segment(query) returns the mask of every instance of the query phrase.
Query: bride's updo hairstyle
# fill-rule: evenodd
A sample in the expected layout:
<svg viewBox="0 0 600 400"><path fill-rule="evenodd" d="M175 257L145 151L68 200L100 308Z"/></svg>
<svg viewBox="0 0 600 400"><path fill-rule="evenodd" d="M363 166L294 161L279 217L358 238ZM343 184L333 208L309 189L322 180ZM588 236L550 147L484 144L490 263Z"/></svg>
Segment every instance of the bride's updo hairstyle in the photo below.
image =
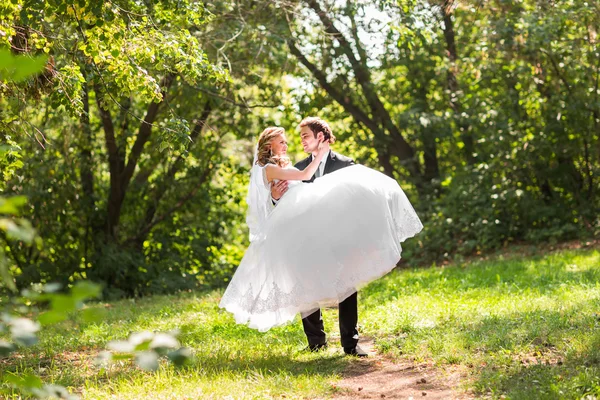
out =
<svg viewBox="0 0 600 400"><path fill-rule="evenodd" d="M286 156L277 156L272 153L271 145L271 141L284 134L285 132L284 128L278 127L268 127L259 136L257 148L257 164L264 166L270 163L283 168L290 164L290 159Z"/></svg>

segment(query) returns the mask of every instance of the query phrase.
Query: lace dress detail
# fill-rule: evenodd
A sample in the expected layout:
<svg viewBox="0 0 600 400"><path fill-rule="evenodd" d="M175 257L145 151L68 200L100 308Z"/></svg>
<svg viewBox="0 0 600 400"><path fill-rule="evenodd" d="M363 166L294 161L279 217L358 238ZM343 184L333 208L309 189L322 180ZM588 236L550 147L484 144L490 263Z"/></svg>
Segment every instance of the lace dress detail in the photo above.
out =
<svg viewBox="0 0 600 400"><path fill-rule="evenodd" d="M406 196L395 180L363 166L355 165L327 174L311 183L294 183L273 209L271 202L269 186L265 185L262 170L259 188L265 193L254 197L269 199L270 208L261 226L255 229L261 235L255 235L219 304L234 315L236 322L263 331L293 320L298 313L306 315L320 307L341 302L361 287L391 271L400 259L402 249L400 243L418 233L422 228L422 224Z"/></svg>

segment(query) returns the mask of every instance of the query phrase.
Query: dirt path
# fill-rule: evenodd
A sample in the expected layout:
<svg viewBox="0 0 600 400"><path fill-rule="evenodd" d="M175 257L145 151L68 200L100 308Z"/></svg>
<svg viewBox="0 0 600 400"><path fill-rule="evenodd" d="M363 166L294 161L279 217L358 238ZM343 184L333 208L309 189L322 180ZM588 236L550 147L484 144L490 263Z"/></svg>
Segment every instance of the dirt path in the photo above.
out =
<svg viewBox="0 0 600 400"><path fill-rule="evenodd" d="M408 363L397 363L378 354L375 349L373 340L362 337L359 345L369 353L369 357L362 359L357 359L345 373L342 380L336 384L340 392L333 398L337 400L374 399L469 399L475 398L460 387L465 378L458 370L441 370L425 364L419 365Z"/></svg>

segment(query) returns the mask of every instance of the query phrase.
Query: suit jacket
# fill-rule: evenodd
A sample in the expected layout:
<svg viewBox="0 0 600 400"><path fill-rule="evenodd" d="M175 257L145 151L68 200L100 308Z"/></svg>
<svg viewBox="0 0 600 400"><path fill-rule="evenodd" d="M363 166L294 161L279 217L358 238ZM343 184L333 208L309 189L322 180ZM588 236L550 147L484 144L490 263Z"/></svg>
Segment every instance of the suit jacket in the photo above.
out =
<svg viewBox="0 0 600 400"><path fill-rule="evenodd" d="M355 164L354 160L350 158L340 154L331 150L329 155L324 168L323 175L327 174L348 166ZM312 157L310 154L308 157L302 160L295 164L295 167L300 170L304 170L312 161ZM304 181L305 182L312 182L315 180L315 176L313 175L310 180Z"/></svg>

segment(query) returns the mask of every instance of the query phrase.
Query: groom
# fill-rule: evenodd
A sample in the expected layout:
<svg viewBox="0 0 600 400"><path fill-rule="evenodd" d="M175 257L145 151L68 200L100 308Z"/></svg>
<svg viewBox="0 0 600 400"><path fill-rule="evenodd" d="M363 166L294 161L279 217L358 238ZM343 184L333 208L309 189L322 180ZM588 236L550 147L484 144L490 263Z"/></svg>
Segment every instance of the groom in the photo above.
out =
<svg viewBox="0 0 600 400"><path fill-rule="evenodd" d="M358 314L357 309L357 294L356 292L339 304L339 324L342 346L346 354L361 357L367 357L367 353L358 346L359 337L357 327ZM305 152L311 154L294 166L300 170L304 170L316 155L318 150L319 139L329 140L330 144L334 144L335 138L328 124L322 119L315 117L307 117L300 122L300 132L302 145ZM302 319L303 327L308 340L308 350L315 352L327 347L327 341L320 309ZM330 150L330 155L324 157L315 174L308 182L312 182L324 175L354 164L354 160ZM271 193L274 202L278 201L287 189L287 181L282 181L272 186Z"/></svg>

